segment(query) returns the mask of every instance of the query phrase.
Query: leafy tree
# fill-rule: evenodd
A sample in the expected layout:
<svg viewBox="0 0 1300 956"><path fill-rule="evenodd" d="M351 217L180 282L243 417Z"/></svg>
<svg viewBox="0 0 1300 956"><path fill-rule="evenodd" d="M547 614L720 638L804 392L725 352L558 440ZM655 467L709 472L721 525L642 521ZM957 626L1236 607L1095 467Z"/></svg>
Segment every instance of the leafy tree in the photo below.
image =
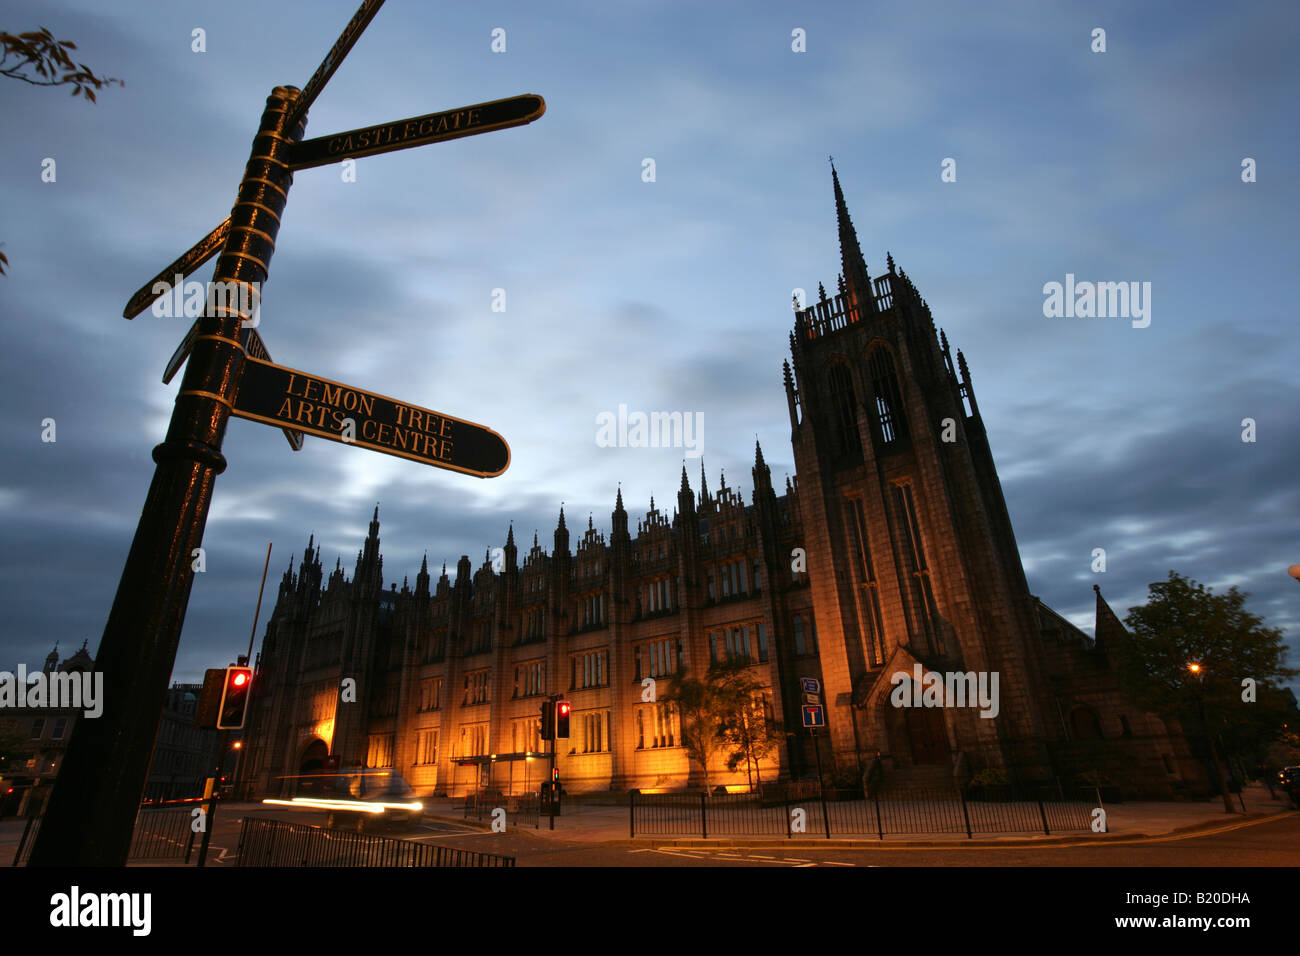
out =
<svg viewBox="0 0 1300 956"><path fill-rule="evenodd" d="M56 40L48 28L42 27L38 30L14 35L0 30L0 75L38 86L72 85L72 96L82 95L91 102L96 102L95 91L114 84L125 86L121 79L96 76L87 64L74 64L67 51L76 49L75 42ZM0 276L5 275L9 259L0 251Z"/></svg>
<svg viewBox="0 0 1300 956"><path fill-rule="evenodd" d="M701 766L706 790L710 788L710 766L714 756L727 742L727 729L749 704L753 686L742 661L713 664L702 678L689 677L684 670L674 677L664 700L672 703L678 710L682 745L690 758Z"/></svg>
<svg viewBox="0 0 1300 956"><path fill-rule="evenodd" d="M1117 640L1114 649L1124 682L1132 694L1160 715L1174 717L1205 735L1213 753L1216 742L1236 753L1260 759L1269 743L1282 731L1285 719L1285 696L1280 689L1281 682L1298 673L1284 665L1287 650L1280 629L1263 626L1263 619L1245 609L1246 594L1233 587L1222 595L1171 570L1167 581L1151 583L1147 604L1130 609L1125 621L1132 634ZM1254 701L1249 701L1249 681L1253 681Z"/></svg>
<svg viewBox="0 0 1300 956"><path fill-rule="evenodd" d="M734 772L743 760L751 789L761 782L760 760L775 749L783 739L783 730L780 724L768 716L762 697L764 685L748 673L742 673L733 685L734 693L743 698L731 718L724 721L723 739L732 749L727 758L727 768Z"/></svg>
<svg viewBox="0 0 1300 956"><path fill-rule="evenodd" d="M91 102L96 102L95 91L115 83L124 86L121 79L96 76L87 64L75 64L66 51L76 49L75 43L68 41L58 41L47 28L16 35L0 31L0 74L38 86L73 85L72 96L82 95ZM9 64L10 57L16 58L16 62Z"/></svg>

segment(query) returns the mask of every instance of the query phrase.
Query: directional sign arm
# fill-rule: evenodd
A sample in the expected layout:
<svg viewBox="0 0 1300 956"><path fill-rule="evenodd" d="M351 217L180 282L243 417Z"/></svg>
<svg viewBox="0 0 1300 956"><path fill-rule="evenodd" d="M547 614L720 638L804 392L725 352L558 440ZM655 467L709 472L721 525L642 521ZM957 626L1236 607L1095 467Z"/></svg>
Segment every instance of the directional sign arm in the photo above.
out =
<svg viewBox="0 0 1300 956"><path fill-rule="evenodd" d="M132 319L151 305L161 294L153 290L160 283L166 284L169 290L175 282L175 276L187 277L222 249L229 234L231 222L229 217L137 291L128 302L123 313L125 318Z"/></svg>
<svg viewBox="0 0 1300 956"><path fill-rule="evenodd" d="M300 431L335 441L478 477L493 477L507 470L510 460L510 448L499 434L483 426L384 396L262 360L249 355L245 360L243 376L232 413L238 417Z"/></svg>
<svg viewBox="0 0 1300 956"><path fill-rule="evenodd" d="M292 128L305 114L365 29L383 5L384 0L364 0L332 48L303 89L298 101L287 123L287 128Z"/></svg>
<svg viewBox="0 0 1300 956"><path fill-rule="evenodd" d="M288 165L295 171L338 162L343 160L429 144L527 124L542 116L546 109L545 100L535 93L518 96L376 125L303 141L294 145L289 152Z"/></svg>

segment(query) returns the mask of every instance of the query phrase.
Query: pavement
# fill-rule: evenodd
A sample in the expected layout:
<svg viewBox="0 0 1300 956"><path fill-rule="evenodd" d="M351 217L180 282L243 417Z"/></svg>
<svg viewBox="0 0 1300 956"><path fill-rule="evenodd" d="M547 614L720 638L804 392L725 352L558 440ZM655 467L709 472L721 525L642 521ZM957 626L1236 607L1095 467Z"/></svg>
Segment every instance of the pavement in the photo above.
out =
<svg viewBox="0 0 1300 956"><path fill-rule="evenodd" d="M1069 831L1050 834L977 834L973 840L962 833L885 834L883 841L878 836L825 837L816 801L809 801L808 832L787 837L722 835L713 837L649 835L630 839L630 810L627 796L602 795L600 802L580 797L567 799L552 831L543 817L538 828L519 827L542 838L574 843L611 843L637 845L779 847L801 842L829 848L869 847L878 845L929 847L956 844L967 846L1000 846L1077 843L1081 838L1090 841L1124 842L1232 829L1298 811L1279 790L1272 797L1263 786L1248 786L1232 798L1235 813L1225 812L1221 796L1199 801L1132 801L1105 805L1107 832ZM488 831L490 824L465 820L457 799L425 799L425 817L430 819Z"/></svg>

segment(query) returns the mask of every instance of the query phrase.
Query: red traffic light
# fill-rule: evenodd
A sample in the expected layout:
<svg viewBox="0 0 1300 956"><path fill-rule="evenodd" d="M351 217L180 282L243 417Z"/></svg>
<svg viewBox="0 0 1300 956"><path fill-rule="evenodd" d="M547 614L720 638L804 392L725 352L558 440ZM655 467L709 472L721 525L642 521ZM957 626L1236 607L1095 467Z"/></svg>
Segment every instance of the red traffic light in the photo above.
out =
<svg viewBox="0 0 1300 956"><path fill-rule="evenodd" d="M243 729L251 685L252 669L244 666L232 666L227 668L223 685L223 691L216 724L217 729L236 730Z"/></svg>
<svg viewBox="0 0 1300 956"><path fill-rule="evenodd" d="M561 701L558 705L560 716L567 716L571 712L572 706L570 702L566 701Z"/></svg>

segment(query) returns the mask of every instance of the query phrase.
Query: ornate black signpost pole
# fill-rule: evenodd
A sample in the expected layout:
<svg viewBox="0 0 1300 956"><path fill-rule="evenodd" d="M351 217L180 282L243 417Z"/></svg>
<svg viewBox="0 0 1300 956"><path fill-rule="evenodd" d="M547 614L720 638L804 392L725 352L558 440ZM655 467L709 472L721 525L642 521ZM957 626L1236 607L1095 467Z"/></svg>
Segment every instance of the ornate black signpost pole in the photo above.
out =
<svg viewBox="0 0 1300 956"><path fill-rule="evenodd" d="M157 465L94 666L104 674L102 717L77 721L29 865L120 866L126 862L193 581L195 553L201 545L216 476L226 469L221 447L231 414L284 428L296 449L304 432L483 478L502 473L509 465L509 448L497 433L471 422L274 364L251 326L242 327L255 307L268 272L293 170L530 123L546 110L541 96L528 95L379 125L302 144L307 109L384 1L365 0L306 88L277 87L269 97L231 216L167 269L188 276L220 247L213 288L247 290L248 295L210 295L207 309L168 366L164 382L189 358L166 438L152 453ZM130 319L158 296L152 283L133 296L123 314ZM171 283L176 275L163 273L158 280Z"/></svg>
<svg viewBox="0 0 1300 956"><path fill-rule="evenodd" d="M104 673L104 713L97 719L79 719L65 756L30 861L32 865L125 865L193 580L193 553L201 545L215 478L227 465L220 451L245 359L239 339L241 315L229 305L208 310L226 313L203 318L175 405L166 440L153 450L156 469L96 659L96 669ZM297 89L278 87L269 98L231 217L230 237L215 270L214 281L264 283L292 176L282 158L288 146L302 136L303 124L286 131L288 112L299 96Z"/></svg>

